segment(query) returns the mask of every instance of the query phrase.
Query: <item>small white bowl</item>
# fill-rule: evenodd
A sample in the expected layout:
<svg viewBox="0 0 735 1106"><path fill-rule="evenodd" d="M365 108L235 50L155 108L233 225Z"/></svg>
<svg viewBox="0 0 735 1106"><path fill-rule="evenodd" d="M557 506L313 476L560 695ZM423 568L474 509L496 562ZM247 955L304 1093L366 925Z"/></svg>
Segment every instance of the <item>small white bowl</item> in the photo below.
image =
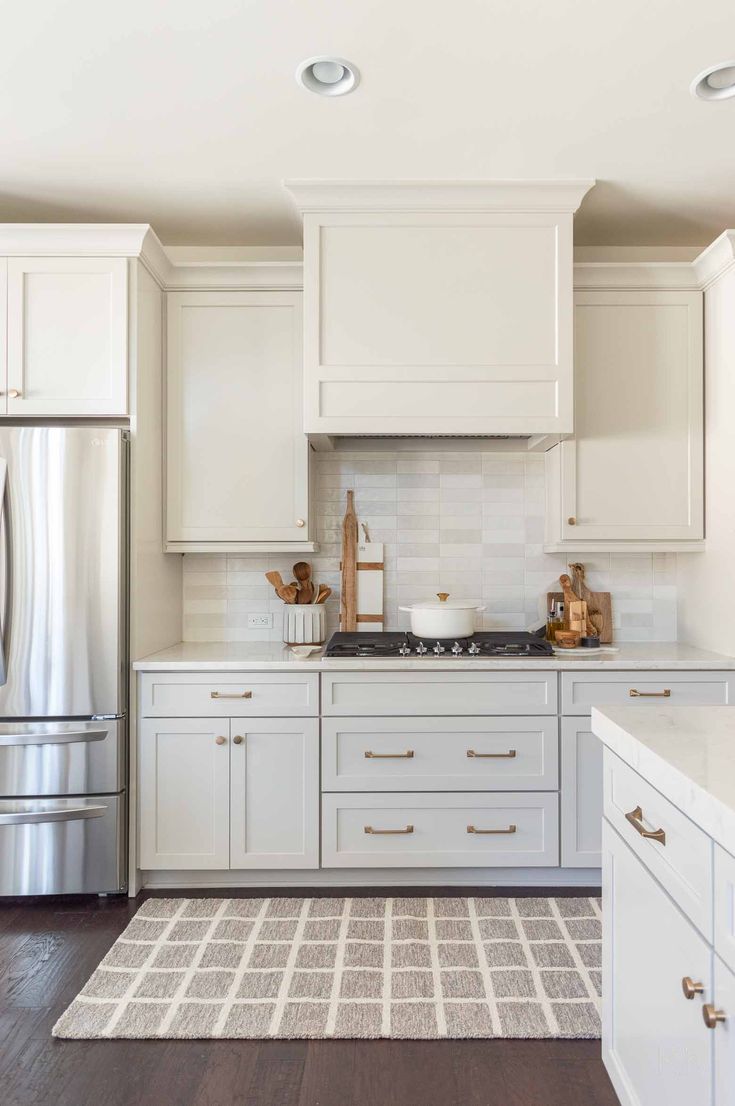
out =
<svg viewBox="0 0 735 1106"><path fill-rule="evenodd" d="M314 652L318 652L322 647L319 645L298 645L290 647L293 654L299 659L306 659Z"/></svg>

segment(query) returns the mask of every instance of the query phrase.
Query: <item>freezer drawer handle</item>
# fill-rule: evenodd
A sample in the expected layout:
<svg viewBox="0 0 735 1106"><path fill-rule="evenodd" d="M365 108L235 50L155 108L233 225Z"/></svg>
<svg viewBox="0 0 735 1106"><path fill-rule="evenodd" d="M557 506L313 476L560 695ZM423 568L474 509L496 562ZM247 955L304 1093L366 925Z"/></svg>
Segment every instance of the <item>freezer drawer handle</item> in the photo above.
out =
<svg viewBox="0 0 735 1106"><path fill-rule="evenodd" d="M0 733L0 746L19 746L76 743L81 742L89 742L103 740L109 735L107 730L101 729L99 730L86 730L54 732L24 733Z"/></svg>
<svg viewBox="0 0 735 1106"><path fill-rule="evenodd" d="M210 691L210 699L251 699L253 693L249 690L241 693L222 693L218 691Z"/></svg>
<svg viewBox="0 0 735 1106"><path fill-rule="evenodd" d="M102 817L108 809L106 806L96 805L73 808L67 808L55 810L34 810L4 813L0 813L0 825L34 824L38 823L63 822Z"/></svg>

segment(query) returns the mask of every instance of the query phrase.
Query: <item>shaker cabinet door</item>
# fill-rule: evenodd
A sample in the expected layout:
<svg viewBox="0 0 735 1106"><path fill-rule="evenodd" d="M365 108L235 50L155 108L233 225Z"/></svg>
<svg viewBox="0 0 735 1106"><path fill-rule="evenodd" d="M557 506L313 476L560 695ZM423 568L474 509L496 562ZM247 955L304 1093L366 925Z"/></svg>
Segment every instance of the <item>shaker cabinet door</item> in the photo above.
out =
<svg viewBox="0 0 735 1106"><path fill-rule="evenodd" d="M167 542L169 549L200 547L217 548L217 543L260 543L304 542L308 537L308 443L303 431L301 365L301 292L202 292L168 293L167 438Z"/></svg>
<svg viewBox="0 0 735 1106"><path fill-rule="evenodd" d="M123 258L13 258L7 260L7 407L1 411L11 416L70 416L127 415L128 288L128 261Z"/></svg>
<svg viewBox="0 0 735 1106"><path fill-rule="evenodd" d="M589 728L590 723L588 718L563 718L561 724L561 785L562 791L561 814L561 863L563 867L599 867L601 863L601 843L603 800L603 761L602 744Z"/></svg>

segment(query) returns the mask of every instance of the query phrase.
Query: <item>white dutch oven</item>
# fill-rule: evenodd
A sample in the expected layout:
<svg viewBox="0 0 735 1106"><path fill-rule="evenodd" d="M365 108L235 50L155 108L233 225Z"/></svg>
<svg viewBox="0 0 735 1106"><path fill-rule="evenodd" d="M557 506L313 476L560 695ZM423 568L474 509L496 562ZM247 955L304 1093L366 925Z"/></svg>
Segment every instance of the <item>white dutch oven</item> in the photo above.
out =
<svg viewBox="0 0 735 1106"><path fill-rule="evenodd" d="M401 606L399 610L411 613L411 631L417 637L434 639L455 638L471 636L475 629L475 614L484 610L485 606L480 606L468 600L449 600L449 593L437 593L437 600L424 601L408 606Z"/></svg>

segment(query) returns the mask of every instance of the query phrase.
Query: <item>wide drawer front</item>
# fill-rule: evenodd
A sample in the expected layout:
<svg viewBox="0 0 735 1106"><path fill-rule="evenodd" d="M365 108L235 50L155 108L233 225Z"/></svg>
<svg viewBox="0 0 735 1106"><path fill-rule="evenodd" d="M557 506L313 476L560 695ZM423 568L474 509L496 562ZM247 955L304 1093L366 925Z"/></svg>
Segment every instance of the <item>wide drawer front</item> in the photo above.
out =
<svg viewBox="0 0 735 1106"><path fill-rule="evenodd" d="M66 722L0 723L0 796L73 795L119 791L125 787L125 742L126 720L121 719L96 722Z"/></svg>
<svg viewBox="0 0 735 1106"><path fill-rule="evenodd" d="M735 972L735 858L719 846L714 845L714 943L717 952L731 970Z"/></svg>
<svg viewBox="0 0 735 1106"><path fill-rule="evenodd" d="M227 673L207 673L155 673L142 675L140 684L141 715L153 717L211 717L314 716L318 714L319 692L319 674L300 674L285 672Z"/></svg>
<svg viewBox="0 0 735 1106"><path fill-rule="evenodd" d="M557 866L559 862L558 835L558 793L446 794L372 794L323 794L322 799L322 866L326 868L349 867L481 867Z"/></svg>
<svg viewBox="0 0 735 1106"><path fill-rule="evenodd" d="M712 840L646 781L609 750L604 749L604 815L698 929L710 940L712 936Z"/></svg>
<svg viewBox="0 0 735 1106"><path fill-rule="evenodd" d="M396 716L385 718L324 718L322 725L322 788L326 791L436 791L552 790L558 787L558 724L556 718L530 717L474 717L406 718Z"/></svg>
<svg viewBox="0 0 735 1106"><path fill-rule="evenodd" d="M124 795L103 795L84 798L0 800L0 896L118 892L125 889L124 850L126 813Z"/></svg>
<svg viewBox="0 0 735 1106"><path fill-rule="evenodd" d="M395 715L473 715L484 714L507 715L553 715L557 709L557 676L555 672L527 671L490 672L486 670L454 672L440 671L322 673L322 714L335 716L346 715L390 716Z"/></svg>
<svg viewBox="0 0 735 1106"><path fill-rule="evenodd" d="M562 715L588 715L593 707L620 703L633 704L657 704L666 703L674 705L699 704L727 704L734 701L734 674L726 671L631 671L627 672L591 672L585 673L563 672L561 681Z"/></svg>

